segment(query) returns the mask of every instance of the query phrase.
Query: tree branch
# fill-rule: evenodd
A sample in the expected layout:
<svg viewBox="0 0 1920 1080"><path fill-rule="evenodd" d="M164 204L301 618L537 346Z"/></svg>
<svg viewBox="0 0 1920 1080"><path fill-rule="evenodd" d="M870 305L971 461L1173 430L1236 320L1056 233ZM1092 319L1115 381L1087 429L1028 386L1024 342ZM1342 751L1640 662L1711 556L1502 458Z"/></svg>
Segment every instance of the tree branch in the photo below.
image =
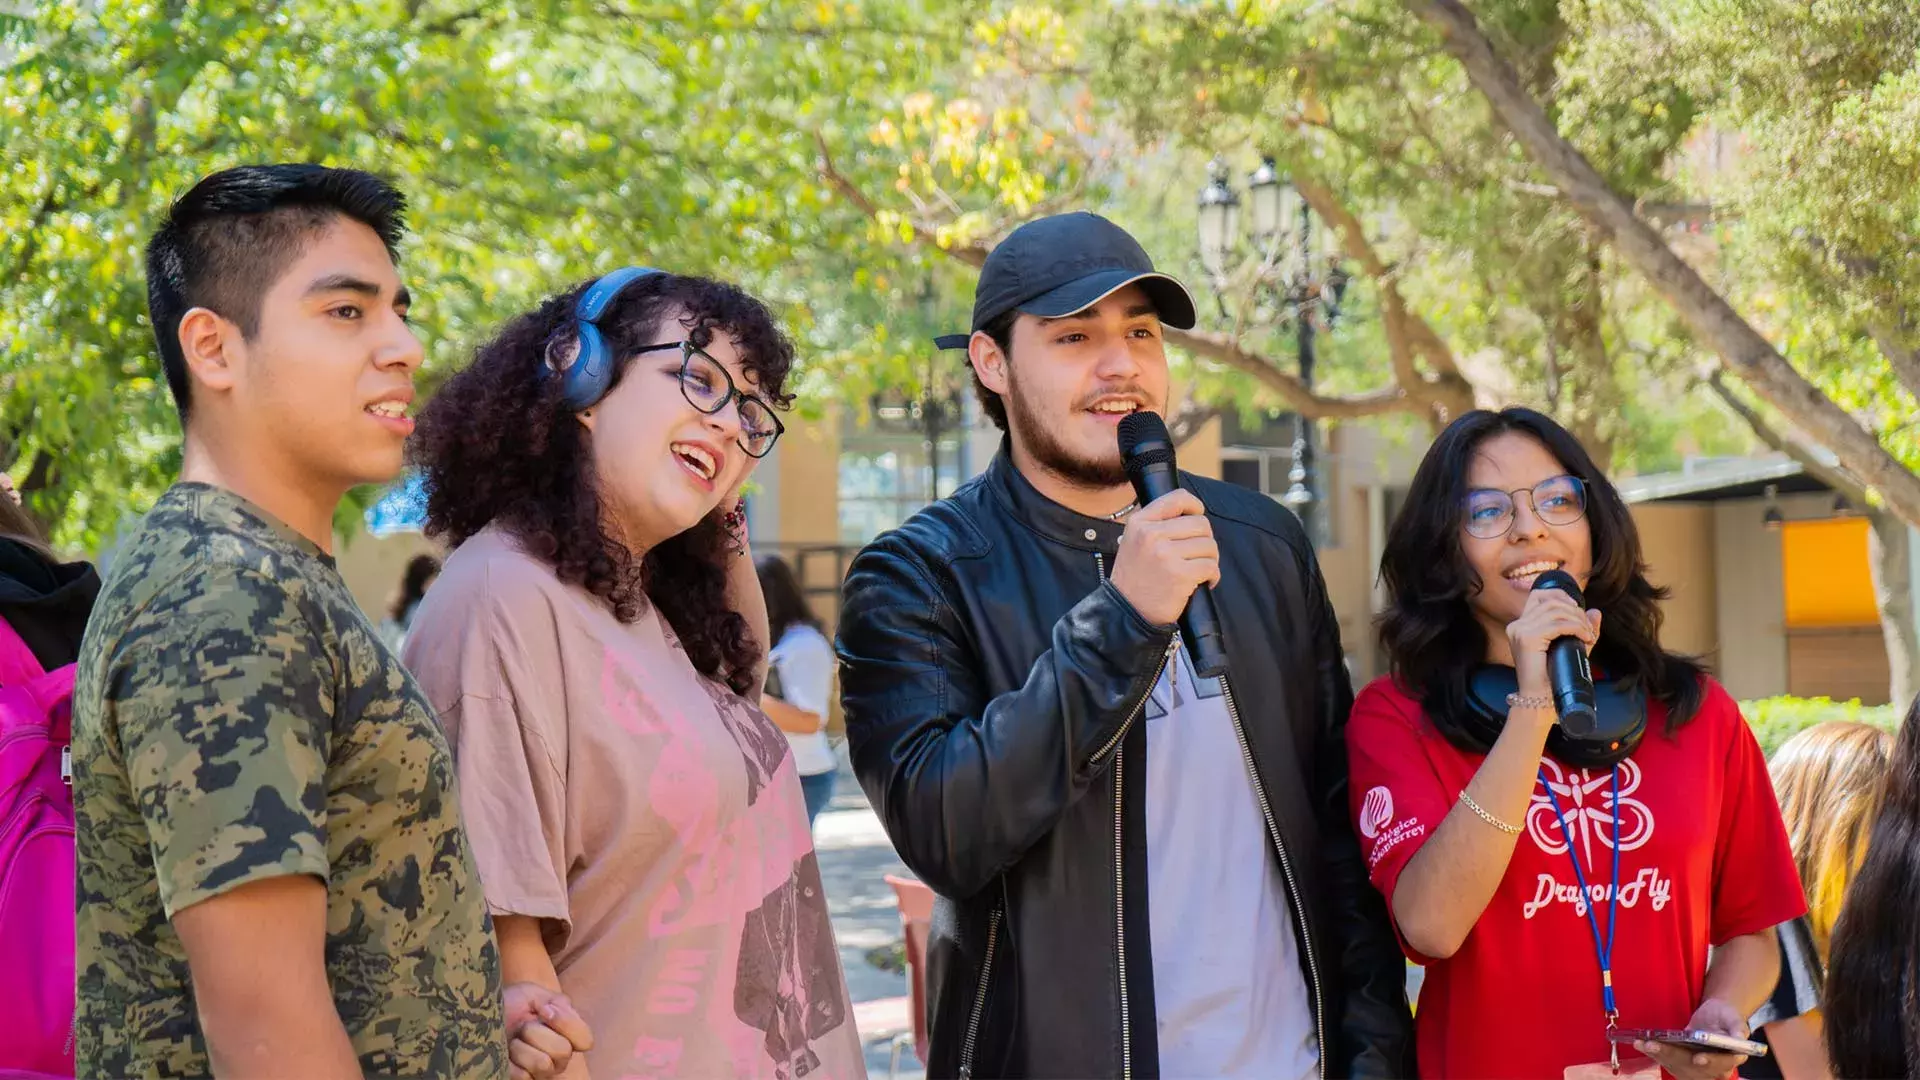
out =
<svg viewBox="0 0 1920 1080"><path fill-rule="evenodd" d="M49 186L47 193L22 231L22 244L6 274L0 276L0 280L13 281L21 280L28 265L37 253L40 245L39 229L58 204L53 186Z"/></svg>
<svg viewBox="0 0 1920 1080"><path fill-rule="evenodd" d="M1223 364L1250 375L1285 401L1291 410L1308 419L1347 419L1409 411L1411 404L1408 393L1398 385L1348 397L1329 397L1313 393L1294 375L1286 371L1272 358L1247 350L1226 334L1197 330L1184 330L1168 327L1163 330L1165 340L1194 354Z"/></svg>
<svg viewBox="0 0 1920 1080"><path fill-rule="evenodd" d="M1724 210L1709 203L1687 202L1649 202L1643 200L1635 204L1636 212L1654 224L1666 226L1703 226L1731 217Z"/></svg>
<svg viewBox="0 0 1920 1080"><path fill-rule="evenodd" d="M1785 454L1800 464L1807 473L1864 509L1867 505L1865 486L1840 466L1830 466L1820 460L1810 447L1781 433L1726 385L1723 370L1714 370L1705 382L1725 405L1745 422L1760 441L1774 451Z"/></svg>
<svg viewBox="0 0 1920 1080"><path fill-rule="evenodd" d="M849 22L811 26L795 24L743 23L727 27L720 32L735 32L752 36L839 40L846 35L856 34L898 39L908 39L962 46L967 40L969 21L961 20L942 28L907 25L887 25L869 22ZM596 12L601 18L648 22L656 26L687 23L688 12L681 7L664 5L648 8L635 8L609 2L596 4ZM712 32L713 26L702 26L703 31Z"/></svg>
<svg viewBox="0 0 1920 1080"><path fill-rule="evenodd" d="M1729 408L1742 417L1763 443L1797 461L1805 471L1852 502L1868 520L1870 565L1890 669L1891 701L1905 701L1913 695L1912 682L1920 663L1920 641L1916 640L1911 593L1907 526L1886 510L1868 503L1864 486L1842 468L1827 466L1805 445L1778 432L1725 385L1720 371L1715 371L1708 380L1711 388Z"/></svg>
<svg viewBox="0 0 1920 1080"><path fill-rule="evenodd" d="M1216 406L1202 405L1189 396L1174 411L1167 421L1168 432L1176 447L1183 445L1193 437L1210 421L1221 415L1222 410Z"/></svg>
<svg viewBox="0 0 1920 1080"><path fill-rule="evenodd" d="M1418 410L1424 404L1399 385L1348 397L1317 395L1273 358L1247 350L1235 338L1220 333L1164 327L1164 339L1193 353L1249 374L1287 403L1288 408L1309 419L1346 419ZM867 193L838 169L823 133L813 133L820 152L818 168L826 183L869 217L878 217L882 211ZM979 242L941 247L934 239L938 228L932 223L915 223L914 242L976 269L983 266L991 247Z"/></svg>
<svg viewBox="0 0 1920 1080"><path fill-rule="evenodd" d="M455 36L461 32L464 24L478 22L490 25L498 25L503 13L497 9L484 6L454 14L447 15L429 22L418 22L419 4L413 4L407 21L414 26L413 32L420 35Z"/></svg>
<svg viewBox="0 0 1920 1080"><path fill-rule="evenodd" d="M1384 325L1388 338L1391 363L1398 383L1430 413L1438 409L1450 420L1474 408L1474 393L1449 348L1423 317L1411 312L1398 288L1396 278L1367 237L1362 222L1324 185L1315 178L1296 174L1293 183L1312 210L1340 236L1343 251L1375 282L1380 292ZM1418 371L1414 362L1415 354L1424 358L1435 374L1430 377Z"/></svg>
<svg viewBox="0 0 1920 1080"><path fill-rule="evenodd" d="M1592 229L1608 239L1628 262L1662 294L1700 340L1712 347L1735 374L1797 427L1833 451L1846 468L1869 484L1904 521L1920 526L1920 478L1903 466L1852 416L1811 384L1640 218L1626 199L1612 190L1584 156L1561 136L1545 110L1526 91L1513 67L1498 55L1470 11L1458 0L1402 0L1403 5L1434 28L1498 117Z"/></svg>
<svg viewBox="0 0 1920 1080"><path fill-rule="evenodd" d="M19 490L23 497L35 495L50 489L58 482L59 472L55 459L51 453L44 449L38 449L35 454L27 475L20 483Z"/></svg>
<svg viewBox="0 0 1920 1080"><path fill-rule="evenodd" d="M1869 324L1869 333L1889 363L1897 379L1916 399L1920 399L1920 351L1907 346L1892 327L1879 323Z"/></svg>

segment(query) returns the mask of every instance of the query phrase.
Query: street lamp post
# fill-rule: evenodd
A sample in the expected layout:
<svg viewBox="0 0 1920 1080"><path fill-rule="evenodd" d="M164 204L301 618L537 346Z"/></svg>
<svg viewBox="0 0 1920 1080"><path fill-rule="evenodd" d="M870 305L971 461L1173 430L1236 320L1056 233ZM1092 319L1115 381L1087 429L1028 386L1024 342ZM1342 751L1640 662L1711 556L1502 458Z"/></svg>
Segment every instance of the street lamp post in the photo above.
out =
<svg viewBox="0 0 1920 1080"><path fill-rule="evenodd" d="M1238 223L1239 199L1228 184L1226 165L1216 158L1209 166L1209 181L1200 196L1198 206L1198 232L1200 256L1204 268L1216 281L1224 277L1227 270L1227 261L1235 246Z"/></svg>
<svg viewBox="0 0 1920 1080"><path fill-rule="evenodd" d="M936 382L939 369L936 362L941 353L929 352L927 356L927 371L922 398L925 446L928 467L927 504L931 505L939 500L939 442L945 417ZM930 274L924 281L921 296L922 313L930 326L934 309L934 283Z"/></svg>
<svg viewBox="0 0 1920 1080"><path fill-rule="evenodd" d="M922 391L914 397L896 388L875 392L868 399L871 422L876 429L895 435L917 435L922 447L925 465L924 502L929 505L940 500L941 440L965 425L965 409L947 368L939 363L939 352L929 352ZM929 277L924 283L919 298L924 325L933 325L936 308L933 279ZM896 469L899 494L906 498L905 475ZM957 474L966 461L966 453L963 447L954 462Z"/></svg>
<svg viewBox="0 0 1920 1080"><path fill-rule="evenodd" d="M1281 175L1270 156L1248 177L1249 234L1259 258L1258 281L1276 299L1295 328L1298 374L1304 388L1313 389L1316 358L1316 315L1330 327L1337 316L1348 278L1332 254L1316 257L1311 209L1297 189ZM1209 180L1198 201L1198 235L1202 265L1213 280L1222 311L1230 258L1237 244L1239 198L1228 183L1226 165L1217 158L1209 165ZM1288 491L1280 499L1300 517L1310 539L1317 545L1323 542L1324 500L1319 493L1316 427L1310 419L1296 412Z"/></svg>

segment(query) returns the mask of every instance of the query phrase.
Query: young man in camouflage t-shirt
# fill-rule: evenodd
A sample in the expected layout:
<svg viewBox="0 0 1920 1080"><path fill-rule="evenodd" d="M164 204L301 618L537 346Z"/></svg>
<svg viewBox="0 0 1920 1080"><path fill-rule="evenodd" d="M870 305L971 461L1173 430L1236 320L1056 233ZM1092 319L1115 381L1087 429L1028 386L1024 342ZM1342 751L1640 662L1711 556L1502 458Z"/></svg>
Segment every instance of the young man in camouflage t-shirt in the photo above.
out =
<svg viewBox="0 0 1920 1080"><path fill-rule="evenodd" d="M310 166L265 166L216 173L183 197L148 249L152 322L186 434L182 476L116 555L84 642L75 696L74 779L78 823L77 1060L81 1076L503 1076L507 1071L498 958L459 810L449 752L422 695L354 603L328 553L334 509L352 485L390 480L399 470L420 346L404 320L408 298L394 267L401 197L370 175Z"/></svg>

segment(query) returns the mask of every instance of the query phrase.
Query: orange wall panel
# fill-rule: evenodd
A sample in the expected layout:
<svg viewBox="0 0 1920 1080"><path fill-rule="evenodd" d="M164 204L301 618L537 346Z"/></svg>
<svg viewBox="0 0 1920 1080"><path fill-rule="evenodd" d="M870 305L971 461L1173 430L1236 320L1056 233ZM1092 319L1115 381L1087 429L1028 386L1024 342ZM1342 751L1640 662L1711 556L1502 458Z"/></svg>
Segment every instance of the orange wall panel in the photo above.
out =
<svg viewBox="0 0 1920 1080"><path fill-rule="evenodd" d="M1870 625L1879 621L1869 567L1868 525L1864 518L1843 518L1827 520L1788 522L1781 528L1786 626L1795 628Z"/></svg>

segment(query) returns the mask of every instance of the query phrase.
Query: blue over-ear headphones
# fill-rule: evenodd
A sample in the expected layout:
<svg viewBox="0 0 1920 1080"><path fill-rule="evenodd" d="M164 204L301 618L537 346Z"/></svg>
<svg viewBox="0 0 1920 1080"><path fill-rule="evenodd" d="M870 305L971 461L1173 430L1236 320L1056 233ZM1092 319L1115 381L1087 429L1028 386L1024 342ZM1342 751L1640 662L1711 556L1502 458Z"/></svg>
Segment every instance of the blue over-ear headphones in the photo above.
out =
<svg viewBox="0 0 1920 1080"><path fill-rule="evenodd" d="M609 391L615 366L613 357L597 324L613 301L626 286L637 280L664 272L650 267L625 267L609 273L599 279L582 294L575 307L573 337L578 349L561 373L563 402L574 411L582 411L595 405Z"/></svg>

